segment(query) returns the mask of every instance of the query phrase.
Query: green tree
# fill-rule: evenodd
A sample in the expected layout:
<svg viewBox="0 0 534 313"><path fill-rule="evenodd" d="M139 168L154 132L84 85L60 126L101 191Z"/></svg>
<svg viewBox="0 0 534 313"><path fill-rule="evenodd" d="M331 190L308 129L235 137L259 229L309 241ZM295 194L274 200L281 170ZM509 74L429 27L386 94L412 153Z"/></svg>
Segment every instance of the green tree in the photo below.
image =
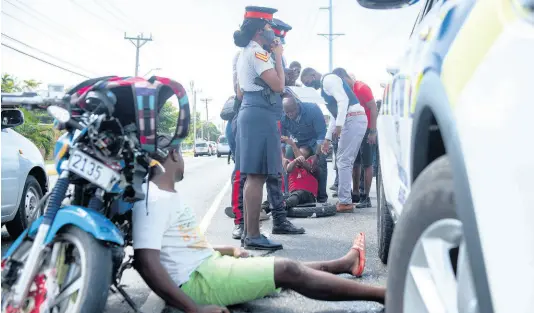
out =
<svg viewBox="0 0 534 313"><path fill-rule="evenodd" d="M24 80L21 82L13 75L7 73L3 73L2 76L1 91L6 93L26 91L32 91L38 88L42 83L32 79Z"/></svg>
<svg viewBox="0 0 534 313"><path fill-rule="evenodd" d="M9 92L16 92L20 91L20 86L15 77L11 76L10 74L4 73L3 75L2 73L1 92L11 93Z"/></svg>
<svg viewBox="0 0 534 313"><path fill-rule="evenodd" d="M13 128L19 133L34 143L41 151L45 159L48 159L53 148L55 140L55 135L54 130L52 125L41 124L38 118L31 112L23 108L20 109L24 114L25 120L23 124Z"/></svg>
<svg viewBox="0 0 534 313"><path fill-rule="evenodd" d="M158 129L157 129L159 133L174 134L176 128L176 124L179 117L179 110L168 100L164 105L160 112L159 118Z"/></svg>
<svg viewBox="0 0 534 313"><path fill-rule="evenodd" d="M44 116L45 112L32 112L25 109L21 108L25 119L24 124L18 126L13 129L34 143L41 151L46 159L50 156L56 137L53 127L49 125L42 124L40 118ZM1 91L6 93L26 91L32 91L39 87L41 83L33 79L24 80L21 82L14 76L5 72L2 76Z"/></svg>

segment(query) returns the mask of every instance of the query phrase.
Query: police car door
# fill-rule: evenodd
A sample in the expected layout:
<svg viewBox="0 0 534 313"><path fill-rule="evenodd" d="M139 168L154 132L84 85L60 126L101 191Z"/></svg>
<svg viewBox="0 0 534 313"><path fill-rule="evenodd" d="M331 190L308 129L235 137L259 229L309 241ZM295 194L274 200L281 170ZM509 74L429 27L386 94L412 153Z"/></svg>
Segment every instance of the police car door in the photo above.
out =
<svg viewBox="0 0 534 313"><path fill-rule="evenodd" d="M386 198L393 207L398 215L401 213L404 204L409 194L411 182L411 149L412 127L412 117L411 106L413 87L417 77L416 74L419 70L426 42L420 39L422 37L420 33L425 32L430 19L428 15L435 3L443 0L428 0L423 5L419 14L415 21L406 51L402 58L400 65L399 71L392 80L391 89L389 128L388 144L391 156L395 155L393 160L390 159L389 165L383 164L383 159L380 166L388 168L387 173L383 172L383 176ZM382 158L382 149L380 149Z"/></svg>

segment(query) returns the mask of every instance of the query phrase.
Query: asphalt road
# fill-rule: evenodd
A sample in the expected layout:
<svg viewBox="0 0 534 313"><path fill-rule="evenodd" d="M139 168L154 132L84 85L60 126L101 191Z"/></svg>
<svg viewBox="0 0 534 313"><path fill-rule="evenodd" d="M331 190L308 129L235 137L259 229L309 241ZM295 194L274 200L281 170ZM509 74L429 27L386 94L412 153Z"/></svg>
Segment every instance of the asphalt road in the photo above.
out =
<svg viewBox="0 0 534 313"><path fill-rule="evenodd" d="M373 189L371 195L374 207L347 214L339 214L333 217L325 218L293 219L295 225L306 227L306 234L297 236L269 235L275 240L284 244L284 249L276 252L275 256L285 257L303 261L326 260L344 255L350 247L356 234L362 231L367 234L367 262L363 277L357 280L363 283L374 285L385 285L387 272L377 256L376 219L376 194ZM233 221L225 216L224 209L230 202L229 179L233 165L227 165L226 158L206 157L191 158L185 160L186 169L183 181L178 184L181 193L189 204L197 210L197 216L202 222L201 227L206 227L206 235L213 245L239 245L238 241L232 239L230 235L233 227ZM368 302L323 302L311 300L290 291L284 291L278 296L254 301L245 305L241 305L230 308L232 312L298 313L379 312L383 310L381 305ZM125 271L122 282L126 285L126 290L145 313L160 312L163 304L147 287L134 270ZM119 295L110 294L105 312L122 313L133 312ZM6 251L12 240L3 228L2 235L2 253ZM270 233L271 221L264 221L262 227L263 231ZM329 182L333 181L333 171L330 167ZM347 275L347 279L357 279Z"/></svg>

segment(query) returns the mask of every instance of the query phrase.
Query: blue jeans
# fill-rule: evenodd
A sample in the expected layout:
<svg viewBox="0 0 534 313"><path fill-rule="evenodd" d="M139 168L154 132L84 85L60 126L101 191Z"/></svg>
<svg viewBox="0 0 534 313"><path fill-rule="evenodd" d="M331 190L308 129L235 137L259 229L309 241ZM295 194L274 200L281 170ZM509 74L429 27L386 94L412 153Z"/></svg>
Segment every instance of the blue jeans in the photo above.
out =
<svg viewBox="0 0 534 313"><path fill-rule="evenodd" d="M231 120L227 122L227 123L225 131L225 135L228 141L229 146L232 154L234 155L235 151L236 141L233 135L232 126L232 120Z"/></svg>

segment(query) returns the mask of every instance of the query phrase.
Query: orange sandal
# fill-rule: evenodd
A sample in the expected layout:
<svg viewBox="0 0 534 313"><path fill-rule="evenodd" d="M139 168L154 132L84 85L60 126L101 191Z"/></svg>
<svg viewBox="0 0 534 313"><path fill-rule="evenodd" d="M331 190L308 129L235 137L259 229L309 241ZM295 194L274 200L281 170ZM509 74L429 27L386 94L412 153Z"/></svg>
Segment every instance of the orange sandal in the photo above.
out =
<svg viewBox="0 0 534 313"><path fill-rule="evenodd" d="M356 268L356 272L353 268L352 275L356 277L361 277L365 267L365 234L362 232L357 235L357 236L354 241L351 249L358 251L359 255L359 260L358 267Z"/></svg>

